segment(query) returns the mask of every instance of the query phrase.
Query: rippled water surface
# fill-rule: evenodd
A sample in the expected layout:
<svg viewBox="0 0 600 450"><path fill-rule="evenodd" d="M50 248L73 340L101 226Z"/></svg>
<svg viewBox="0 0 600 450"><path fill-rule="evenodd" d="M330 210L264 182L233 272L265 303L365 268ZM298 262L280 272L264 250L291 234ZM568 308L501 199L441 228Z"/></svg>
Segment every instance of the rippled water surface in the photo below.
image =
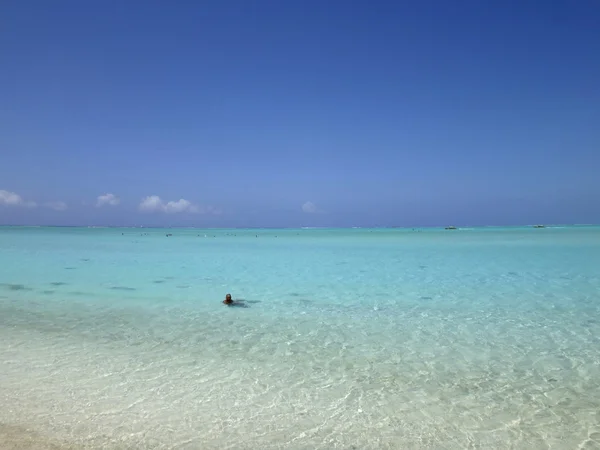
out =
<svg viewBox="0 0 600 450"><path fill-rule="evenodd" d="M0 228L0 439L15 448L266 449L284 448L361 449L403 448L488 449L600 448L600 229L591 226L541 229L401 230L198 230L35 228ZM245 307L228 307L220 303L228 291Z"/></svg>

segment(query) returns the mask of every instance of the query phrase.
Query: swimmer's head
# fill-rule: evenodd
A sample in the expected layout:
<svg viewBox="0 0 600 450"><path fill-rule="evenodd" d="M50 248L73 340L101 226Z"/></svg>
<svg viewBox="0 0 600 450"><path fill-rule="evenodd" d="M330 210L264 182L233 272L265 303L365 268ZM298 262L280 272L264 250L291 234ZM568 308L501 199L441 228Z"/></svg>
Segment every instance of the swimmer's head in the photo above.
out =
<svg viewBox="0 0 600 450"><path fill-rule="evenodd" d="M228 293L225 298L224 303L229 304L233 303L231 296L232 295Z"/></svg>

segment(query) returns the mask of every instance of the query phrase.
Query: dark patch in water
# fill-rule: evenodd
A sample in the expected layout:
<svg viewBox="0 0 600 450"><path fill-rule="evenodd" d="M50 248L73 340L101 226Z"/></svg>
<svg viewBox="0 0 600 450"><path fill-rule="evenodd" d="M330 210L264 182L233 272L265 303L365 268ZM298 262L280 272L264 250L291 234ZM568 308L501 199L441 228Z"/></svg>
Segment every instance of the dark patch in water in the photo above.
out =
<svg viewBox="0 0 600 450"><path fill-rule="evenodd" d="M508 272L508 275L514 276L518 276L518 273L514 272Z"/></svg>
<svg viewBox="0 0 600 450"><path fill-rule="evenodd" d="M65 267L65 270L74 270L77 268L73 267Z"/></svg>
<svg viewBox="0 0 600 450"><path fill-rule="evenodd" d="M29 288L22 284L17 284L3 283L2 286L6 287L8 290L13 291L23 291L27 290L28 291L32 289L30 288Z"/></svg>
<svg viewBox="0 0 600 450"><path fill-rule="evenodd" d="M128 291L134 291L137 289L135 288L123 286L114 286L109 289L113 290Z"/></svg>
<svg viewBox="0 0 600 450"><path fill-rule="evenodd" d="M153 283L158 284L164 283L166 281L164 280L154 280Z"/></svg>
<svg viewBox="0 0 600 450"><path fill-rule="evenodd" d="M65 282L51 282L50 284L54 286L63 286L69 284Z"/></svg>
<svg viewBox="0 0 600 450"><path fill-rule="evenodd" d="M86 262L87 262L91 260L87 258L83 258L83 259L80 260Z"/></svg>
<svg viewBox="0 0 600 450"><path fill-rule="evenodd" d="M551 382L557 382L557 379L553 378L548 378L548 380L546 381Z"/></svg>
<svg viewBox="0 0 600 450"><path fill-rule="evenodd" d="M421 297L420 298L420 299L425 300L432 300L432 297L428 296L423 296Z"/></svg>
<svg viewBox="0 0 600 450"><path fill-rule="evenodd" d="M238 299L235 301L243 302L249 304L254 304L261 303L261 301L259 300L250 300L242 299Z"/></svg>
<svg viewBox="0 0 600 450"><path fill-rule="evenodd" d="M289 295L293 297L298 297L302 294L296 293L290 293Z"/></svg>
<svg viewBox="0 0 600 450"><path fill-rule="evenodd" d="M231 307L238 308L249 308L245 301L241 300L236 300L232 303L225 306Z"/></svg>
<svg viewBox="0 0 600 450"><path fill-rule="evenodd" d="M53 290L45 290L41 292L44 294L45 294L49 295L55 293L55 291Z"/></svg>
<svg viewBox="0 0 600 450"><path fill-rule="evenodd" d="M88 294L84 292L80 291L72 291L70 292L67 293L74 296L87 296Z"/></svg>
<svg viewBox="0 0 600 450"><path fill-rule="evenodd" d="M425 265L420 265L419 268L421 269L425 269L428 267Z"/></svg>

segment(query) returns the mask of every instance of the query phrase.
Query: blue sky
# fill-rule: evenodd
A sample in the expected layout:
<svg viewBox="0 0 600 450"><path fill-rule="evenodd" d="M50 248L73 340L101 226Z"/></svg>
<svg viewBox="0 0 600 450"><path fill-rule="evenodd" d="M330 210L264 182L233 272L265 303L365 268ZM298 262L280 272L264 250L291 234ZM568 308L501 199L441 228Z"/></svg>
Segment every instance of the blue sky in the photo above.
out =
<svg viewBox="0 0 600 450"><path fill-rule="evenodd" d="M594 0L566 1L429 1L416 2L278 1L173 2L161 1L10 1L0 2L0 223L79 225L316 226L412 226L600 222L600 3Z"/></svg>

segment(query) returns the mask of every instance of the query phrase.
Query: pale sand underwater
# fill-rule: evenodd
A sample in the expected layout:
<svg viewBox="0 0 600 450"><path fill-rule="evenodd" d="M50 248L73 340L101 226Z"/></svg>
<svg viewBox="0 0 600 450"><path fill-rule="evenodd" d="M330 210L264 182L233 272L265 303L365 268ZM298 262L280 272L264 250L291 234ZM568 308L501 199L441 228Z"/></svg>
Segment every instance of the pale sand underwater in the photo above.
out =
<svg viewBox="0 0 600 450"><path fill-rule="evenodd" d="M197 230L170 230L172 237L159 230L104 230L0 229L0 405L0 448L210 449L283 448L405 448L484 449L600 448L600 229L566 229L558 230L480 230L412 233L402 230L262 230L211 231L212 238ZM219 303L226 292L247 300L249 308L229 308Z"/></svg>
<svg viewBox="0 0 600 450"><path fill-rule="evenodd" d="M8 450L63 450L72 449L74 450L79 447L65 442L60 442L39 434L22 426L15 426L0 424L0 448Z"/></svg>

